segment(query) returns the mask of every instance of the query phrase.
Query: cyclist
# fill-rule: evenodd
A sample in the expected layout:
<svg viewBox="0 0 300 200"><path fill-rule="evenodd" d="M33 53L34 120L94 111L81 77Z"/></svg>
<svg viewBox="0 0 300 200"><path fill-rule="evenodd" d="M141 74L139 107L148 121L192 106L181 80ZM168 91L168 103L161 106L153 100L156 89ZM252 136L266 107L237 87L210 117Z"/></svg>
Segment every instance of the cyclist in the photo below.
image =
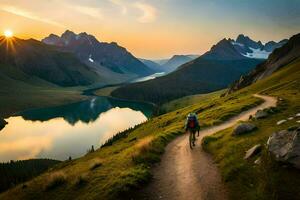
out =
<svg viewBox="0 0 300 200"><path fill-rule="evenodd" d="M200 128L197 116L195 113L189 113L186 120L185 126L185 130L190 132L190 144L192 146L190 147L195 146L195 139L196 141L195 133L198 132L198 136L199 136L199 132Z"/></svg>

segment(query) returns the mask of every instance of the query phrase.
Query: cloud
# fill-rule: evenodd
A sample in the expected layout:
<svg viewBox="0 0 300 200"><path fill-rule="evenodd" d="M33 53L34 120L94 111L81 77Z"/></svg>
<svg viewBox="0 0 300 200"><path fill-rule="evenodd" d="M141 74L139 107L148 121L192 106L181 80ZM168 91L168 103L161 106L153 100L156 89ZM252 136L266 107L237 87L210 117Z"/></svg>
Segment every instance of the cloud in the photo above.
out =
<svg viewBox="0 0 300 200"><path fill-rule="evenodd" d="M99 19L103 19L103 16L99 8L90 7L77 5L72 5L72 6L70 5L69 7L77 12L94 18Z"/></svg>
<svg viewBox="0 0 300 200"><path fill-rule="evenodd" d="M65 27L64 25L50 19L41 17L34 14L26 10L18 8L13 6L5 5L1 5L0 8L0 10L11 13L12 14L27 18L33 20L49 24L60 27Z"/></svg>
<svg viewBox="0 0 300 200"><path fill-rule="evenodd" d="M121 12L123 15L127 14L127 8L123 3L121 0L108 0L115 5L120 7L121 8Z"/></svg>
<svg viewBox="0 0 300 200"><path fill-rule="evenodd" d="M156 8L149 4L148 4L141 2L137 2L132 5L143 12L142 16L139 17L138 20L141 23L150 23L155 21L157 17L157 12Z"/></svg>

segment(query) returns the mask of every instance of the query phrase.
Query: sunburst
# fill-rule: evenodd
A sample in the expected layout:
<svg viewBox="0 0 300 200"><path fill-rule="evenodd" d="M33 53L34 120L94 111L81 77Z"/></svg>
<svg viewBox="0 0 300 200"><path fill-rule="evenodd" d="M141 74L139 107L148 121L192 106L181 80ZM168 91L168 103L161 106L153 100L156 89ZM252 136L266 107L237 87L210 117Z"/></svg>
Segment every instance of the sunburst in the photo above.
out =
<svg viewBox="0 0 300 200"><path fill-rule="evenodd" d="M13 37L13 32L10 30L8 29L4 31L4 35L6 38L10 38Z"/></svg>

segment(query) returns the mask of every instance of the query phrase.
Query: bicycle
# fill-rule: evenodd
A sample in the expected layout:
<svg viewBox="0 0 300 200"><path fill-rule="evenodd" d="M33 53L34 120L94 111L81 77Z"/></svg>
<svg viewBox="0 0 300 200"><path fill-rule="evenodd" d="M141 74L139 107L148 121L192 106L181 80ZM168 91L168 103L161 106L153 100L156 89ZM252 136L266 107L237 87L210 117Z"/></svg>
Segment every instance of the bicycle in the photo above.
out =
<svg viewBox="0 0 300 200"><path fill-rule="evenodd" d="M195 147L196 135L195 137L196 131L190 130L191 129L188 130L189 134L189 143L190 149L193 149L194 145Z"/></svg>

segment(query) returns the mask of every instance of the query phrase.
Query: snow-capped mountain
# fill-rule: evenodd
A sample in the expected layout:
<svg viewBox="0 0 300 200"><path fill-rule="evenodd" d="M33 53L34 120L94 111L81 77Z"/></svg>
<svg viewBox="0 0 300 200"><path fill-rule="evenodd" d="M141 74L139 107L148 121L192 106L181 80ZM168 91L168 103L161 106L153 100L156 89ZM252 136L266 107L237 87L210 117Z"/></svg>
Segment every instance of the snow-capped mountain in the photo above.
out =
<svg viewBox="0 0 300 200"><path fill-rule="evenodd" d="M42 42L49 45L53 45L58 47L64 51L72 52L84 63L90 66L95 67L102 68L104 67L116 73L121 74L135 74L139 76L144 76L149 75L154 73L155 71L146 66L123 47L114 42L109 43L103 42L98 41L94 36L86 33L85 32L77 34L71 31L67 30L60 36L52 34L42 40Z"/></svg>
<svg viewBox="0 0 300 200"><path fill-rule="evenodd" d="M269 55L273 52L273 50L280 47L284 45L288 40L285 39L278 42L271 41L264 44L260 41L257 42L242 34L240 34L237 38L236 40L230 39L229 39L231 43L238 52L242 55L249 58L263 59L267 59Z"/></svg>

